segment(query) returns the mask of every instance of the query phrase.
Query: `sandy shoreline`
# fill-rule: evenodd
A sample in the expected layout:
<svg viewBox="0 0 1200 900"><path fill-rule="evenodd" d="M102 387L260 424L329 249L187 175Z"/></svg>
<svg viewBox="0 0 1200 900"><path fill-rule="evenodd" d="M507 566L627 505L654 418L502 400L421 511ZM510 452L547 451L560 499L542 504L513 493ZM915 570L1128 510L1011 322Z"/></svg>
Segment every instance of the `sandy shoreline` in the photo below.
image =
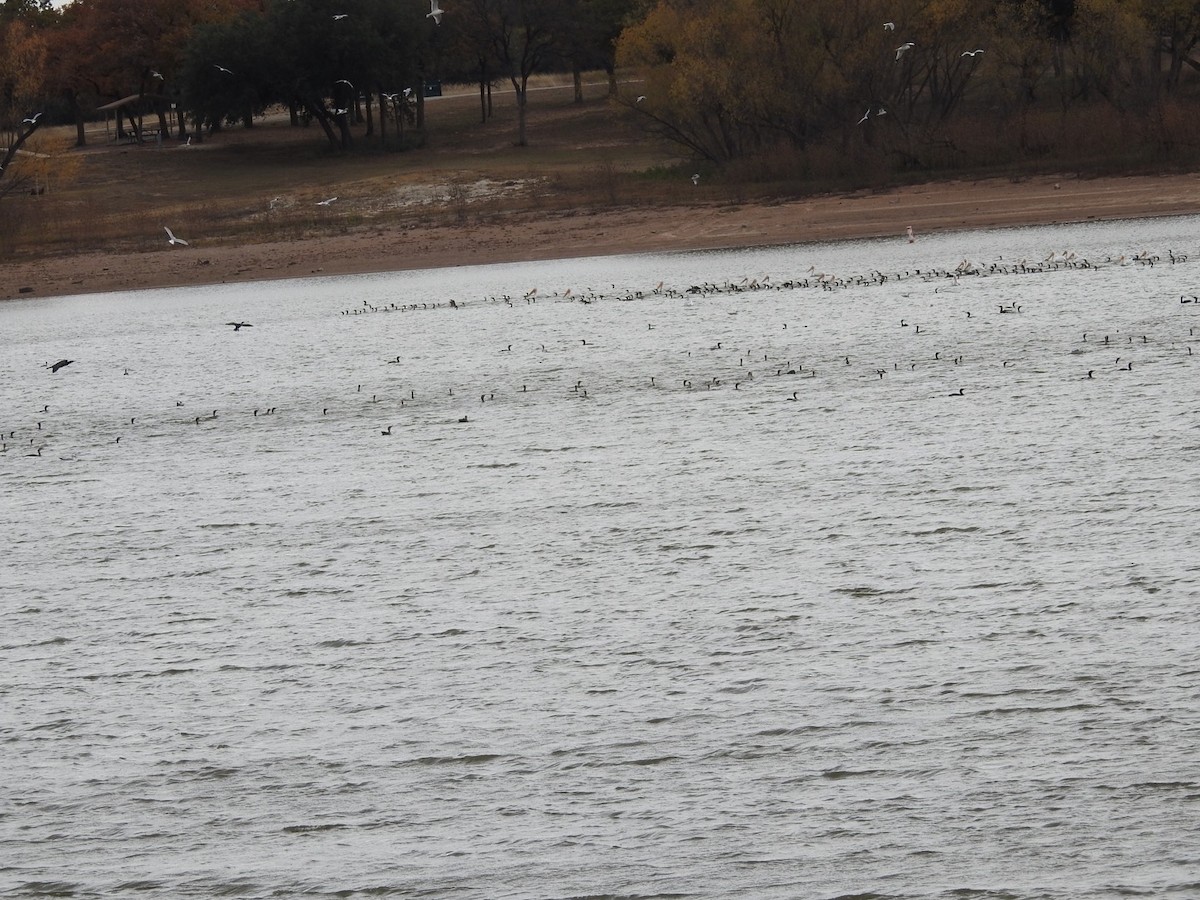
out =
<svg viewBox="0 0 1200 900"><path fill-rule="evenodd" d="M0 266L0 300L151 288L241 282L281 278L360 273L643 252L747 247L896 235L899 240L908 224L918 233L1200 213L1200 174L1082 179L1045 177L1016 182L999 179L928 184L878 192L819 196L796 201L761 203L699 203L685 207L608 209L577 213L519 213L497 223L399 228L363 227L347 234L287 242L208 246L199 238L186 248L171 248L164 241L145 251L123 254L85 252L69 256L7 262Z"/></svg>

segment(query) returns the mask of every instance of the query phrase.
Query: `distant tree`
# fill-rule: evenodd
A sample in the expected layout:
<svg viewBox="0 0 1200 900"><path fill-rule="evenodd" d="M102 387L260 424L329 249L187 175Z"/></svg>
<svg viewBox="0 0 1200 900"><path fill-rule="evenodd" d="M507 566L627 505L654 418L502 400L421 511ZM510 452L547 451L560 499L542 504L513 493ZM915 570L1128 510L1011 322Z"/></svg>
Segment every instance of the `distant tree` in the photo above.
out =
<svg viewBox="0 0 1200 900"><path fill-rule="evenodd" d="M136 94L140 101L117 115L118 134L124 134L123 115L127 117L134 136L141 137L142 114L150 109L157 115L159 131L167 132L168 99L185 45L196 26L225 21L255 4L258 0L75 0L64 10L60 43L63 54L55 64L57 87L74 103L82 93L111 101Z"/></svg>
<svg viewBox="0 0 1200 900"><path fill-rule="evenodd" d="M81 147L86 144L85 124L87 111L98 105L100 95L90 70L91 49L86 28L80 22L82 5L72 4L64 9L61 17L53 28L47 29L48 55L46 85L48 94L59 98L76 131L75 146Z"/></svg>
<svg viewBox="0 0 1200 900"><path fill-rule="evenodd" d="M517 146L527 146L528 83L531 76L544 67L555 51L555 25L561 25L560 8L555 0L461 0L455 7L459 14L471 21L470 27L487 36L491 51L500 72L508 79L515 92L518 118Z"/></svg>
<svg viewBox="0 0 1200 900"><path fill-rule="evenodd" d="M476 82L479 91L481 122L486 122L492 113L491 89L496 79L501 73L490 20L484 4L467 5L466 13L443 17L440 28L445 32L443 42L447 67L445 74L449 77Z"/></svg>
<svg viewBox="0 0 1200 900"><path fill-rule="evenodd" d="M288 83L291 70L278 24L261 11L251 9L228 21L197 26L192 32L183 52L178 79L181 107L194 121L199 137L222 129L224 125L239 122L250 128L254 118L279 99L281 86Z"/></svg>
<svg viewBox="0 0 1200 900"><path fill-rule="evenodd" d="M1123 0L1081 0L1073 6L1076 17L1066 55L1067 75L1065 103L1086 102L1099 98L1121 111L1143 111L1149 108L1159 79L1157 74L1151 74L1149 64L1158 57L1153 52L1154 38L1146 20L1135 6Z"/></svg>
<svg viewBox="0 0 1200 900"><path fill-rule="evenodd" d="M573 75L576 102L583 102L581 75L584 70L602 69L608 77L610 96L617 96L616 67L616 43L624 27L632 17L639 0L564 0L559 9L560 21L556 27L558 52L567 60Z"/></svg>
<svg viewBox="0 0 1200 900"><path fill-rule="evenodd" d="M1179 86L1184 66L1200 70L1200 64L1194 60L1193 53L1200 42L1200 3L1195 0L1158 0L1144 5L1143 13L1154 42L1154 51L1160 62L1159 69L1162 73L1162 82L1168 92L1174 92Z"/></svg>
<svg viewBox="0 0 1200 900"><path fill-rule="evenodd" d="M369 135L373 128L372 95L380 97L379 109L384 109L383 95L399 93L401 84L412 81L417 33L426 23L415 2L399 5L388 0L360 0L351 7L331 0L273 0L261 11L247 11L235 19L194 29L186 46L180 81L184 105L192 115L213 130L224 121L239 119L246 123L273 102L300 108L322 128L331 149L345 151L353 146L352 126L365 117Z"/></svg>
<svg viewBox="0 0 1200 900"><path fill-rule="evenodd" d="M801 150L815 140L834 138L845 148L854 142L879 143L910 160L956 112L984 57L962 56L987 39L987 22L980 23L979 4L963 0L722 0L692 0L686 9L672 2L659 2L641 22L624 30L618 48L618 61L635 68L646 79L636 106L660 133L718 165L782 144Z"/></svg>
<svg viewBox="0 0 1200 900"><path fill-rule="evenodd" d="M45 112L39 107L43 93L46 61L46 45L43 35L25 18L13 16L0 21L0 138L5 144L0 156L0 191L19 182L17 174L18 164L14 162L23 145L45 122Z"/></svg>
<svg viewBox="0 0 1200 900"><path fill-rule="evenodd" d="M0 4L0 25L18 21L37 27L47 24L53 20L57 14L50 0L3 0Z"/></svg>

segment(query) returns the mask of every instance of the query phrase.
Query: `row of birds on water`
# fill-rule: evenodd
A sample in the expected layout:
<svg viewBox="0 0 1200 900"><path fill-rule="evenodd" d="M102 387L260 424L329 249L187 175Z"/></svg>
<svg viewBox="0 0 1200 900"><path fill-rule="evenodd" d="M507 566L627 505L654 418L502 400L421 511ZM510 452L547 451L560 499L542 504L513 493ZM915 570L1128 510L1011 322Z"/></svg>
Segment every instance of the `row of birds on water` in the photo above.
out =
<svg viewBox="0 0 1200 900"><path fill-rule="evenodd" d="M845 275L817 270L816 266L810 266L799 278L773 279L770 275L717 282L700 282L683 287L666 287L662 281L652 288L616 290L607 292L589 287L579 292L569 287L561 291L542 293L536 286L522 293L489 295L477 301L486 304L527 305L536 303L543 298L558 302L567 301L585 304L607 301L631 302L655 298L675 298L756 292L813 289L832 291L913 281L949 286L958 286L966 279L1011 275L1040 275L1061 270L1098 269L1110 266L1154 266L1161 263L1172 265L1187 262L1188 255L1168 250L1165 255L1144 251L1131 255L1107 256L1096 262L1070 251L1054 252L1039 260L1020 259L1009 262L1001 260L985 264L964 259L953 268L917 268L887 272L881 270ZM471 301L452 299L444 302L432 301L372 304L364 299L360 306L343 308L338 313L344 316L358 316L373 313L408 312L441 309L466 309ZM1180 302L1189 303L1194 300L1184 295ZM1001 308L1002 313L1017 311L1011 308Z"/></svg>
<svg viewBox="0 0 1200 900"><path fill-rule="evenodd" d="M968 349L935 349L923 340L938 333L901 317L894 327L922 340L905 359L884 361L867 355L830 355L828 347L816 361L803 329L776 322L776 333L761 340L766 349L738 346L739 340L720 339L688 350L672 351L660 374L635 375L626 372L598 381L571 376L549 383L538 370L550 363L556 371L564 370L556 355L574 352L591 353L605 345L593 338L561 339L554 345L528 340L496 347L497 357L526 358L530 370L513 378L511 362L505 365L506 372L468 384L399 388L390 376L373 386L357 384L348 399L302 410L264 405L223 414L217 408L197 414L183 411L186 403L178 399L172 411L132 416L108 430L111 445L151 427L150 435L166 436L160 429L173 425L216 426L233 421L275 421L296 413L328 422L349 421L358 427L373 419L381 436L393 436L397 423L387 421L401 415L409 422L473 423L463 406L477 402L477 408L554 398L587 401L628 389L684 392L728 390L759 393L769 387L775 400L795 402L810 398L817 403L828 402L829 396L812 393L806 384L851 379L880 382L942 371L947 379L979 381L970 374L988 366L1015 373L1040 367L1018 350L1011 359L979 354L977 344ZM1169 333L1082 332L1070 356L1081 357L1072 377L1091 380L1173 358L1184 362L1192 357L1196 326L1183 324ZM0 453L24 447L28 456L40 456L48 442L59 434L50 404L43 404L35 425L0 432ZM981 328L995 323L985 312L963 311L963 315ZM1200 308L1200 298L1183 294L1174 309ZM960 386L940 397L970 397L976 390ZM57 373L76 361L63 358L45 368ZM1022 315L1026 305L1014 302L999 311ZM234 320L224 324L236 331L254 326L250 322ZM379 364L403 366L404 355L398 354ZM734 289L751 284L745 280L727 283Z"/></svg>

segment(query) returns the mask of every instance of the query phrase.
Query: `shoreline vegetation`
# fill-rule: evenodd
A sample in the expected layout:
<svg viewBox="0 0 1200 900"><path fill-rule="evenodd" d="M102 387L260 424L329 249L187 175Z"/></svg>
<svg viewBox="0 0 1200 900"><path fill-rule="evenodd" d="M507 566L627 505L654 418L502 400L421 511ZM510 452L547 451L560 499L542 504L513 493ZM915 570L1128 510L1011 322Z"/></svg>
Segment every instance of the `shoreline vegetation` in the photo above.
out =
<svg viewBox="0 0 1200 900"><path fill-rule="evenodd" d="M119 144L100 131L80 150L66 149L67 137L43 128L38 152L71 176L58 183L48 162L44 192L5 197L0 208L0 300L303 277L341 275L575 257L747 247L890 237L903 241L908 225L920 237L935 232L1200 213L1200 175L1189 173L956 172L926 183L819 184L736 180L678 157L680 149L647 138L631 105L607 97L607 84L589 83L582 103L575 103L571 85L548 80L535 89L526 148L511 144L512 103L498 91L492 120L480 125L478 99L467 86L430 102L424 139L400 152L325 153L314 130L288 126L285 114L265 117L249 129L227 128L194 147L169 141ZM168 245L166 227L189 244Z"/></svg>

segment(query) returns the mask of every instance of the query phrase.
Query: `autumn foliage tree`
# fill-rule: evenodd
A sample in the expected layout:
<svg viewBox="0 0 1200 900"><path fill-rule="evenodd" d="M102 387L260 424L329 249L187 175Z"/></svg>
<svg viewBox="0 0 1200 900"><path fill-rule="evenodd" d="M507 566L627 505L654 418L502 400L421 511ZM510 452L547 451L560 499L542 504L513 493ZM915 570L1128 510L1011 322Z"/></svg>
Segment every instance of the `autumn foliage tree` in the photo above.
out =
<svg viewBox="0 0 1200 900"><path fill-rule="evenodd" d="M19 153L23 146L44 123L44 114L39 105L43 94L46 65L46 43L43 34L29 22L18 17L0 18L0 138L4 143L0 151L0 193L21 184Z"/></svg>
<svg viewBox="0 0 1200 900"><path fill-rule="evenodd" d="M1164 128L1158 100L1163 88L1180 98L1180 72L1199 67L1189 55L1200 39L1200 4L1175 0L1157 4L1119 0L657 0L641 20L623 31L617 61L643 77L633 104L653 130L717 165L781 154L810 162L821 154L836 169L924 170L1019 158L1091 142L1088 119L1117 124L1136 141L1159 141L1153 130Z"/></svg>

